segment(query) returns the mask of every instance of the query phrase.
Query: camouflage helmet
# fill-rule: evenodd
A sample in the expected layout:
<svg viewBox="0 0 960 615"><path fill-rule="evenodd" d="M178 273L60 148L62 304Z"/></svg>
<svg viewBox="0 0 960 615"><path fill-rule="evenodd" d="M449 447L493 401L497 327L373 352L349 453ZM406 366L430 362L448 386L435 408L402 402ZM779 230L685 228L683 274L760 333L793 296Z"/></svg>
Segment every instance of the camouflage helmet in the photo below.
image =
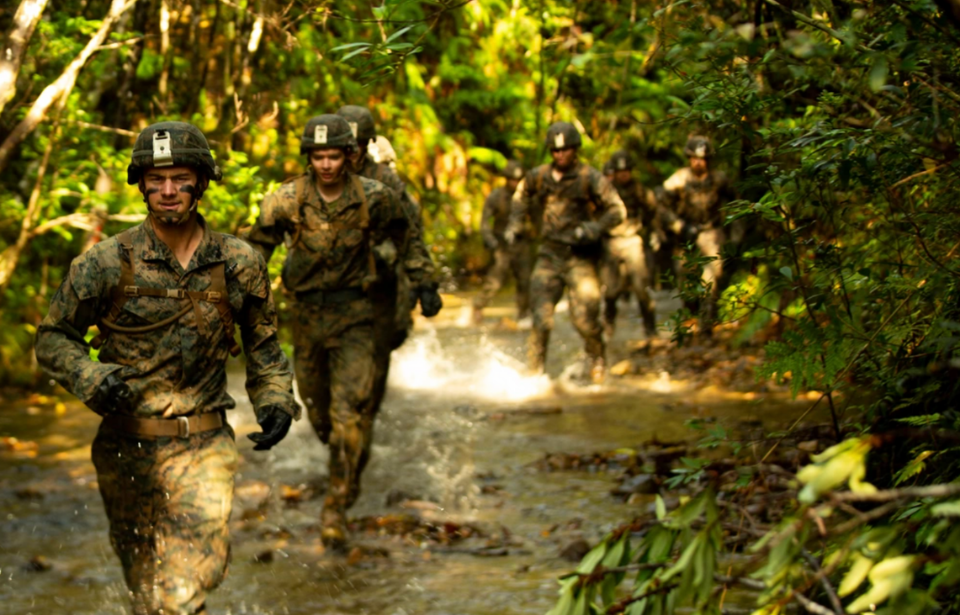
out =
<svg viewBox="0 0 960 615"><path fill-rule="evenodd" d="M332 149L337 148L347 150L357 149L357 142L352 130L346 119L338 115L325 114L309 119L306 125L301 139L300 154L306 154L313 149Z"/></svg>
<svg viewBox="0 0 960 615"><path fill-rule="evenodd" d="M546 139L547 150L573 148L579 148L582 143L580 134L576 127L569 122L554 122L548 129Z"/></svg>
<svg viewBox="0 0 960 615"><path fill-rule="evenodd" d="M135 141L127 178L128 184L135 185L139 183L144 171L151 168L157 168L179 166L189 166L195 168L209 180L222 180L222 173L214 159L207 140L201 131L195 126L186 122L168 121L153 124L142 130Z"/></svg>
<svg viewBox="0 0 960 615"><path fill-rule="evenodd" d="M609 162L613 171L634 170L634 163L628 152L624 150L618 150L610 158Z"/></svg>
<svg viewBox="0 0 960 615"><path fill-rule="evenodd" d="M699 135L692 135L688 137L684 150L684 154L688 157L711 158L715 153L710 137Z"/></svg>
<svg viewBox="0 0 960 615"><path fill-rule="evenodd" d="M609 160L603 164L602 171L603 175L608 176L612 176L614 172L613 160Z"/></svg>
<svg viewBox="0 0 960 615"><path fill-rule="evenodd" d="M502 176L508 179L514 179L518 180L523 178L524 170L521 164L515 160L509 160L501 172Z"/></svg>
<svg viewBox="0 0 960 615"><path fill-rule="evenodd" d="M338 115L346 119L358 141L371 141L377 138L374 120L372 115L369 110L363 107L355 105L347 105L340 108L337 112Z"/></svg>

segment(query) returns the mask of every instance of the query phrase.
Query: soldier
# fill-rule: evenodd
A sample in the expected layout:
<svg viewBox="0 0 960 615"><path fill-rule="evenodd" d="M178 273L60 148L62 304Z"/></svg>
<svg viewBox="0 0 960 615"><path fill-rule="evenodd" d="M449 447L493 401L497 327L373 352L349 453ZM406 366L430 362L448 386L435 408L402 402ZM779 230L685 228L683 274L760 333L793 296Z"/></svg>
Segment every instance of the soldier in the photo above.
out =
<svg viewBox="0 0 960 615"><path fill-rule="evenodd" d="M600 274L604 300L604 326L607 339L612 339L617 313L617 301L624 293L633 292L637 297L646 336L651 338L656 336L655 306L648 291L652 283L651 268L653 257L649 241L651 236L656 237L658 219L655 194L633 178L634 165L628 153L622 150L615 152L608 163L613 169L613 184L625 206L627 217L626 221L610 231L610 236L604 242L604 260Z"/></svg>
<svg viewBox="0 0 960 615"><path fill-rule="evenodd" d="M284 288L294 296L294 365L299 392L320 440L330 447L329 488L323 505L321 538L330 548L343 549L347 540L345 513L358 497L360 475L369 457L374 417L372 403L377 349L375 311L369 288L377 276L377 258L389 261L387 245L402 246L409 222L393 191L380 182L351 173L347 160L358 145L347 121L338 115L321 115L308 120L301 141L301 153L307 156L307 171L265 197L257 220L248 239L268 261L275 248L288 237L283 277Z"/></svg>
<svg viewBox="0 0 960 615"><path fill-rule="evenodd" d="M282 439L301 410L294 400L290 369L277 341L276 314L264 260L242 240L210 230L197 209L209 181L222 179L204 136L195 126L180 122L162 122L145 128L137 138L128 171L128 184L139 186L149 213L146 222L99 243L74 260L37 333L36 352L39 362L61 384L104 418L91 450L109 523L111 544L120 558L136 615L183 615L203 613L207 593L218 586L226 573L229 551L229 525L238 456L233 432L223 415L236 404L226 391L226 360L241 351L233 336L236 321L246 353L247 390L263 432L250 435L256 450L267 450ZM91 360L84 333L95 323L100 332L91 345L99 350L98 360Z"/></svg>
<svg viewBox="0 0 960 615"><path fill-rule="evenodd" d="M555 122L547 131L546 144L553 158L552 164L541 165L528 172L514 195L511 216L505 238L511 244L520 235L529 214L541 241L531 280L531 299L533 314L533 328L530 339L530 364L534 371L543 373L555 307L566 287L569 291L570 312L573 323L584 340L592 381L602 382L605 372L605 347L599 322L600 292L597 270L603 235L626 219L624 206L614 187L600 172L577 159L582 136L570 122Z"/></svg>
<svg viewBox="0 0 960 615"><path fill-rule="evenodd" d="M663 183L663 199L667 207L666 217L671 231L685 242L694 242L703 256L713 259L704 266L701 281L709 295L700 310L700 329L709 337L716 314L716 305L719 295L718 282L722 273L723 264L720 253L725 240L722 207L733 195L726 173L711 168L714 149L710 138L692 134L687 141L683 152L689 158L689 166L679 169ZM688 305L691 310L696 306Z"/></svg>
<svg viewBox="0 0 960 615"><path fill-rule="evenodd" d="M481 222L481 233L485 245L493 256L493 262L481 292L475 299L473 305L473 319L475 324L481 324L483 319L483 309L500 289L507 275L512 271L516 281L516 300L518 321L528 317L529 309L529 283L532 264L529 228L525 228L521 233L515 236L512 244L508 246L503 236L509 221L512 197L524 174L524 170L518 162L510 160L501 173L506 180L505 185L494 189L487 198L484 204Z"/></svg>
<svg viewBox="0 0 960 615"><path fill-rule="evenodd" d="M395 247L399 250L398 262L380 268L377 282L370 288L375 312L376 356L377 360L372 401L372 414L378 413L386 392L391 353L403 344L412 326L411 312L419 300L424 317L434 317L442 307L442 300L438 292L438 284L434 279L435 269L423 240L422 224L419 206L406 189L406 184L387 162L377 162L368 150L372 147L386 159L393 151L388 142L382 145L376 134L373 118L368 110L360 106L346 105L336 113L346 119L357 140L357 148L350 156L350 171L360 176L379 181L393 190L411 223L404 243Z"/></svg>

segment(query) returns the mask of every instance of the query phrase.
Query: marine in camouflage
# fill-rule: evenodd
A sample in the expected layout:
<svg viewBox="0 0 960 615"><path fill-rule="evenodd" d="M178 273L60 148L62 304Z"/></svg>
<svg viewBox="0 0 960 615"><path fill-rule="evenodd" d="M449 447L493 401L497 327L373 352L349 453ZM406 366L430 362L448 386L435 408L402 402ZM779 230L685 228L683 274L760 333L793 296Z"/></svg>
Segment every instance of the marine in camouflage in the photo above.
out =
<svg viewBox="0 0 960 615"><path fill-rule="evenodd" d="M336 201L328 202L321 198L312 168L307 173L283 184L278 191L265 196L257 222L249 235L249 241L268 259L285 237L289 238L283 281L286 289L294 295L295 368L300 396L305 403L312 424L321 440L331 446L330 483L323 514L324 531L331 530L329 544L342 544L346 509L353 504L359 491L360 475L368 457L373 428L373 400L378 344L374 304L371 298L377 271L387 265L371 266L375 247L389 241L398 247L403 244L410 221L394 191L383 183L346 172L343 193Z"/></svg>
<svg viewBox="0 0 960 615"><path fill-rule="evenodd" d="M716 317L716 303L719 296L718 284L723 270L721 251L726 239L723 224L722 206L734 196L726 173L711 168L704 174L699 176L688 166L675 171L663 184L662 199L667 227L684 242L691 241L697 246L702 256L714 259L705 264L701 279L702 284L708 289L708 297L700 308L701 328L708 333Z"/></svg>
<svg viewBox="0 0 960 615"><path fill-rule="evenodd" d="M653 282L653 252L651 248L651 239L657 239L660 231L658 209L654 193L634 178L631 172L633 165L626 152L619 151L609 160L614 176L613 184L625 206L627 217L625 221L610 231L609 236L604 242L604 256L600 272L601 286L604 298L604 329L608 340L612 338L618 311L618 300L626 294L634 294L637 298L645 332L648 337L656 335L655 306L649 291ZM625 181L620 180L626 175Z"/></svg>
<svg viewBox="0 0 960 615"><path fill-rule="evenodd" d="M515 182L523 177L523 168L514 161L510 161L502 173L508 179L508 185L495 188L486 198L482 212L480 231L483 237L485 245L491 250L493 263L488 272L482 289L473 302L476 321L483 317L481 311L492 299L503 285L508 275L512 273L516 282L516 303L518 320L528 316L530 307L529 289L533 260L531 229L528 225L514 237L512 242L507 242L504 235L508 225L511 212L513 193L509 186L510 179Z"/></svg>
<svg viewBox="0 0 960 615"><path fill-rule="evenodd" d="M276 314L264 260L241 240L208 230L201 216L197 218L204 235L186 270L156 234L150 221L128 231L132 249L128 252L115 237L105 240L74 260L37 333L36 352L40 364L62 385L100 414L105 412L93 402L99 387L110 374L118 374L133 392L130 415L147 419L223 412L236 406L226 391L226 364L233 335L215 304L186 298L134 296L127 299L115 323L123 327L140 327L178 315L184 303L193 304L177 321L146 333L110 332L94 362L84 336L88 328L101 321L112 306L112 290L121 278L121 259L131 259L137 287L208 291L214 283L213 271L223 264L227 297L247 355L247 393L256 410L275 405L297 418L300 410L293 397L292 375L276 338ZM93 457L110 526L111 541L122 563L136 614L190 614L202 612L206 594L219 584L226 570L229 552L227 522L230 513L237 456L232 430L226 426L185 437L146 438L111 430L104 423L94 443Z"/></svg>
<svg viewBox="0 0 960 615"><path fill-rule="evenodd" d="M533 328L530 340L530 362L533 370L542 371L545 365L547 349L556 304L561 297L564 288L568 289L573 323L583 338L588 359L602 372L605 355L605 348L599 323L600 295L597 267L601 254L601 237L626 219L624 205L610 181L589 165L578 162L556 179L553 174L554 166L545 164L530 171L518 187L513 199L511 215L506 235L515 237L522 232L528 218L532 220L541 241L531 280L531 306L533 314Z"/></svg>

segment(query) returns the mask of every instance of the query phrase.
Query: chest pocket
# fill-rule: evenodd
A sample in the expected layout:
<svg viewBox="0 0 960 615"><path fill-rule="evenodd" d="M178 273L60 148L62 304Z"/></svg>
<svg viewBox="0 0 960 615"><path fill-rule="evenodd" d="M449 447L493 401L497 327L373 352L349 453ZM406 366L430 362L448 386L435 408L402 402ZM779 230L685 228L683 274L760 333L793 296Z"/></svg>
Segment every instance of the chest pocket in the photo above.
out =
<svg viewBox="0 0 960 615"><path fill-rule="evenodd" d="M210 270L211 282L207 291L145 287L136 285L132 240L128 230L117 236L121 249L121 274L117 284L111 289L112 303L110 311L98 321L99 334L90 342L94 348L100 348L112 331L130 335L146 334L176 324L192 310L194 314L195 324L201 336L210 340L219 342L219 337L228 340L230 354L235 357L241 352L235 338L234 320L224 272L224 263L216 263ZM215 324L210 315L219 312L219 330L214 330ZM204 304L214 305L216 312L203 309Z"/></svg>

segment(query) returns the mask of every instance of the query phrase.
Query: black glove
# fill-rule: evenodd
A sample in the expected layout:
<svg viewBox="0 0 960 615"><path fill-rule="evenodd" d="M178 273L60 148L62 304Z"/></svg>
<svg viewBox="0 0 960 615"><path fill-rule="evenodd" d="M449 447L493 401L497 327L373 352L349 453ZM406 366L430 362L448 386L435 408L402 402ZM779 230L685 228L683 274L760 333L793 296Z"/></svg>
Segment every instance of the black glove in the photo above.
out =
<svg viewBox="0 0 960 615"><path fill-rule="evenodd" d="M94 395L87 403L89 407L102 416L118 413L128 412L132 410L134 393L131 388L115 372L108 375L100 384Z"/></svg>
<svg viewBox="0 0 960 615"><path fill-rule="evenodd" d="M438 286L435 282L424 286L420 286L418 290L418 295L421 307L421 311L422 315L429 318L434 316L440 311L443 306L443 301L437 290Z"/></svg>
<svg viewBox="0 0 960 615"><path fill-rule="evenodd" d="M690 223L685 223L682 230L682 234L685 242L692 242L696 240L700 232L700 228L698 225Z"/></svg>
<svg viewBox="0 0 960 615"><path fill-rule="evenodd" d="M250 434L246 437L256 443L254 450L260 451L269 449L281 441L289 431L293 417L280 406L276 405L270 405L256 410L257 420L263 432Z"/></svg>

